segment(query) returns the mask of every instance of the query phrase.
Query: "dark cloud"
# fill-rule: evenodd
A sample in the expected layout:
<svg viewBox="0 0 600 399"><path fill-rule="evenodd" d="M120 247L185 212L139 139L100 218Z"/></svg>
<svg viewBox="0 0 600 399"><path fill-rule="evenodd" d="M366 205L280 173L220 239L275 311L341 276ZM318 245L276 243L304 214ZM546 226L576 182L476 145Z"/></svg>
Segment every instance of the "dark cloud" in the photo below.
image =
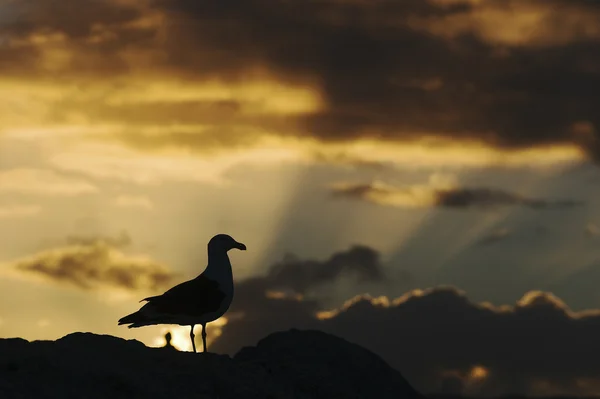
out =
<svg viewBox="0 0 600 399"><path fill-rule="evenodd" d="M512 232L508 229L504 228L505 229L500 229L492 232L492 233L486 235L477 241L475 245L480 246L488 246L504 240L511 236Z"/></svg>
<svg viewBox="0 0 600 399"><path fill-rule="evenodd" d="M133 2L86 0L79 2L76 10L68 2L49 0L26 0L7 3L4 8L13 16L0 24L0 36L5 37L5 45L0 48L0 70L8 74L23 77L46 79L48 73L53 73L53 79L66 80L78 76L86 77L113 75L128 72L131 66L124 55L130 49L143 50L144 46L155 47L153 43L157 32L154 28L135 23L147 16L147 11Z"/></svg>
<svg viewBox="0 0 600 399"><path fill-rule="evenodd" d="M498 189L486 188L437 188L433 186L419 186L397 187L387 185L375 182L377 183L360 183L338 184L331 188L332 197L355 199L388 206L405 207L409 208L420 207L439 207L459 209L476 208L491 208L501 206L524 206L532 209L567 208L582 205L582 202L573 200L549 200L525 197L517 194Z"/></svg>
<svg viewBox="0 0 600 399"><path fill-rule="evenodd" d="M314 325L314 314L321 308L318 300L314 299L316 289L330 287L339 279L345 277L354 277L356 283L367 282L383 282L387 278L378 252L369 247L357 245L346 250L337 252L324 260L303 260L293 255L286 255L282 261L274 263L263 276L253 277L236 283L234 299L227 318L231 320L261 320L260 324L252 325L237 332L229 331L234 335L239 332L239 337L230 342L237 342L244 339L257 340L263 337L265 329L272 331L299 326ZM411 278L407 271L395 278ZM266 313L271 317L265 318Z"/></svg>
<svg viewBox="0 0 600 399"><path fill-rule="evenodd" d="M91 36L100 27L117 27L141 18L143 12L131 2L120 2L112 0L105 1L101 0L84 0L79 3L80 7L76 9L67 3L55 0L21 0L8 3L5 7L12 12L13 18L7 21L3 21L1 31L19 37L25 37L35 33L54 32L59 32L72 39L85 38Z"/></svg>
<svg viewBox="0 0 600 399"><path fill-rule="evenodd" d="M437 198L436 203L438 206L459 208L476 207L490 207L502 205L520 205L535 209L552 208L566 208L581 205L581 202L570 200L554 201L539 199L529 198L501 190L485 188L461 188L450 190L441 190L436 193Z"/></svg>
<svg viewBox="0 0 600 399"><path fill-rule="evenodd" d="M269 298L276 299L282 303L295 303L313 290L321 286L334 283L339 279L347 276L355 279L356 283L371 282L382 282L385 278L385 272L378 252L368 246L356 245L344 251L336 252L326 260L301 259L292 254L285 255L282 260L271 265L265 275L244 280L236 285L236 297L231 309L235 312L240 304L244 312L253 311L261 312L265 307L270 308L272 303ZM304 307L308 301L299 306Z"/></svg>
<svg viewBox="0 0 600 399"><path fill-rule="evenodd" d="M597 36L576 35L541 46L525 35L517 45L505 44L500 37L482 35L479 26L494 23L509 30L521 12L546 12L558 21L567 14L582 21L578 26L594 26L600 15L599 8L587 1L510 1L510 8L498 1L476 2L443 2L391 1L373 2L341 1L310 2L290 1L275 7L262 0L239 2L225 6L182 0L163 3L186 23L181 26L188 34L189 45L198 49L195 57L180 58L180 63L189 62L218 70L238 69L240 65L266 65L283 78L307 77L318 81L327 102L327 108L301 121L310 133L324 140L344 140L361 137L407 140L421 136L424 132L445 137L482 140L497 146L518 147L574 142L570 126L582 121L598 128L599 122L595 108L600 79L597 51L600 47ZM464 32L451 38L444 34L445 25L437 36L428 30L428 19L466 24ZM552 29L554 20L543 20L543 26L556 36L566 29ZM205 52L219 55L207 62L201 55ZM189 46L175 47L184 52Z"/></svg>
<svg viewBox="0 0 600 399"><path fill-rule="evenodd" d="M187 0L156 0L148 2L83 1L75 13L65 2L34 0L10 3L21 11L18 18L2 27L0 33L21 44L1 47L0 68L11 73L49 73L44 45L31 39L32 33L54 36L72 57L54 57L53 75L127 74L136 69L174 75L191 82L216 78L231 82L249 79L251 71L262 70L281 81L312 86L321 94L325 103L321 110L290 118L288 127L279 134L310 135L324 141L342 141L357 138L404 141L430 136L456 140L476 140L507 149L570 143L580 145L594 158L600 153L598 104L600 89L600 44L600 6L590 0L573 0L405 1L352 1L332 0L313 2L296 0L274 3L263 0L232 1L225 4ZM140 115L154 115L141 104Z"/></svg>
<svg viewBox="0 0 600 399"><path fill-rule="evenodd" d="M119 237L86 237L72 236L67 238L68 245L44 251L29 257L12 262L15 269L27 275L34 275L56 282L69 284L78 288L87 290L107 288L118 288L133 291L155 291L168 288L173 281L176 275L165 266L146 257L132 256L124 253L119 250L130 245L131 239L127 233L123 232Z"/></svg>
<svg viewBox="0 0 600 399"><path fill-rule="evenodd" d="M293 255L286 255L283 260L272 265L263 280L273 289L284 288L291 289L298 293L304 293L309 289L317 285L334 282L339 277L345 275L355 276L359 282L375 282L383 280L385 276L378 252L369 247L357 245L345 251L335 253L325 260L303 260Z"/></svg>
<svg viewBox="0 0 600 399"><path fill-rule="evenodd" d="M223 329L223 333L213 345L213 350L231 353L273 331L292 327L303 328L317 328L343 337L373 350L402 372L417 388L425 392L451 391L477 395L496 395L509 393L590 395L600 389L597 378L600 368L600 362L596 354L600 349L597 337L600 332L600 316L598 312L574 313L561 301L547 292L529 292L514 306L495 307L487 304L474 304L463 293L447 286L423 291L415 291L391 302L362 296L353 299L337 311L321 315L322 321L313 316L319 307L317 302L298 299L269 299L262 296L261 303L262 311L244 302L238 302L239 309L247 312L247 316L232 318ZM255 288L259 285L256 279L252 284Z"/></svg>

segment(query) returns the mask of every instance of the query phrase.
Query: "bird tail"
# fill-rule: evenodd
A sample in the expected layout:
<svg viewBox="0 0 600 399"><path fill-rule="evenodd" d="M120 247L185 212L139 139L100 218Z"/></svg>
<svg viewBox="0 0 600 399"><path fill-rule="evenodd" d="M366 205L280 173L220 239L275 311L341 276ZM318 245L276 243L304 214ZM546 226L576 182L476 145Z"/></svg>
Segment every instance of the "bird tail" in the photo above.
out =
<svg viewBox="0 0 600 399"><path fill-rule="evenodd" d="M140 327L145 320L146 319L143 314L138 311L135 312L126 316L118 320L118 325L129 324L128 328Z"/></svg>
<svg viewBox="0 0 600 399"><path fill-rule="evenodd" d="M118 322L119 325L128 324L128 328L134 328L152 325L160 324L164 324L165 318L163 314L157 313L150 303L146 303L142 308L135 312L121 318Z"/></svg>

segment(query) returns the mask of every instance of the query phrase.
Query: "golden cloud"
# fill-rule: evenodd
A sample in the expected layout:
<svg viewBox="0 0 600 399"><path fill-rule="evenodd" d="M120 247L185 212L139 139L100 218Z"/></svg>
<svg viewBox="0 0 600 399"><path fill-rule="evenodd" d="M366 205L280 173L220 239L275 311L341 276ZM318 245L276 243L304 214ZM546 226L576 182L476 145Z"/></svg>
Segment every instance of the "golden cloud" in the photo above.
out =
<svg viewBox="0 0 600 399"><path fill-rule="evenodd" d="M114 201L114 205L118 207L127 208L134 208L146 210L150 210L154 209L154 205L152 201L148 198L144 196L124 195L119 195Z"/></svg>
<svg viewBox="0 0 600 399"><path fill-rule="evenodd" d="M566 208L581 205L581 201L569 200L561 200L557 201L525 197L516 193L512 193L504 190L485 187L460 187L451 180L445 179L440 179L434 174L427 185L393 186L376 181L372 183L341 183L335 184L330 188L332 197L354 199L374 203L380 205L404 208L441 207L463 209L472 207L481 208L516 205L528 207L534 209L557 208Z"/></svg>
<svg viewBox="0 0 600 399"><path fill-rule="evenodd" d="M293 139L321 154L321 161L347 162L348 157L318 147L368 147L375 142L377 156L366 152L350 157L372 166L402 156L437 163L448 161L463 164L541 164L592 157L599 153L595 130L587 129L593 137L582 142L570 127L584 120L591 127L599 125L592 94L597 92L598 61L594 58L599 40L598 9L585 0L512 1L438 0L432 1L374 2L352 1L294 2L273 10L260 1L252 0L225 8L210 4L199 5L185 0L140 2L115 0L103 2L83 0L82 10L76 16L68 6L39 1L9 3L8 10L17 12L19 22L7 21L0 28L5 44L0 49L0 69L6 77L0 83L11 95L0 99L0 132L14 136L38 137L56 135L120 142L142 152L178 148L195 154L261 147L265 138Z"/></svg>
<svg viewBox="0 0 600 399"><path fill-rule="evenodd" d="M541 1L527 0L479 1L450 1L438 0L438 4L461 3L468 5L463 13L456 13L449 15L418 17L409 18L408 26L450 39L454 39L462 35L473 34L488 42L499 45L520 47L525 46L555 46L580 41L600 39L600 28L597 14L575 2Z"/></svg>
<svg viewBox="0 0 600 399"><path fill-rule="evenodd" d="M93 193L99 191L96 187L83 179L70 177L65 176L51 170L23 168L0 171L0 192L7 192L40 195L70 196Z"/></svg>
<svg viewBox="0 0 600 399"><path fill-rule="evenodd" d="M164 181L193 181L220 184L224 182L223 175L234 166L245 164L271 164L296 160L300 158L297 152L278 145L260 147L219 153L200 157L182 149L166 150L159 152L146 152L137 150L114 143L81 142L69 148L63 148L52 155L49 161L55 167L64 171L81 173L100 179L113 179L145 185L159 184Z"/></svg>
<svg viewBox="0 0 600 399"><path fill-rule="evenodd" d="M0 219L2 219L28 217L36 215L40 213L42 208L38 205L6 205L4 206L0 206Z"/></svg>
<svg viewBox="0 0 600 399"><path fill-rule="evenodd" d="M66 128L62 130L40 129L14 131L9 137L34 146L42 146L47 162L54 168L62 173L82 174L97 179L111 179L144 184L158 184L164 181L196 181L220 184L224 182L223 177L230 168L246 164L271 165L286 163L324 163L353 167L419 169L443 168L457 171L461 168L476 168L492 166L544 168L581 161L585 155L576 147L556 147L515 151L496 149L475 143L465 144L426 140L407 143L393 143L374 140L359 140L337 143L324 143L312 138L283 137L275 135L265 135L246 146L230 147L225 143L232 137L210 140L211 134L206 133L207 147L199 154L195 149L201 146L202 136L190 131L185 139L167 130L163 133L156 127L146 133L143 140L141 135L133 135L131 141L122 142L127 134L115 127L107 128L107 132L101 132L101 127L86 129ZM11 178L11 188L40 192L52 182L58 184L57 172L43 172L45 179L39 187L33 184L35 175L40 172L12 172L8 176L25 176L30 182L23 188L24 180ZM80 179L68 178L74 186L67 189L66 177L61 174L61 189L53 188L54 192L91 192L95 189L88 183ZM412 191L405 193L404 203L431 200L428 187L414 187ZM400 201L398 192L393 201Z"/></svg>
<svg viewBox="0 0 600 399"><path fill-rule="evenodd" d="M112 241L101 238L91 240L86 238L82 240L69 240L75 244L41 252L35 255L16 260L10 263L12 274L21 277L39 279L43 281L66 284L84 290L116 289L123 291L157 291L168 287L175 276L166 266L145 256L134 256L123 253Z"/></svg>
<svg viewBox="0 0 600 399"><path fill-rule="evenodd" d="M399 297L391 299L385 296L374 297L368 294L361 294L347 300L339 308L323 311L319 311L316 315L318 319L325 320L333 318L361 303L366 302L377 308L386 308L403 306L419 300L419 298L425 298L432 295L451 295L458 299L464 303L469 302L464 291L448 286L440 286L440 287L424 289L416 289L406 293ZM579 319L600 316L600 310L573 311L562 300L552 293L537 290L533 290L526 293L518 300L514 306L508 305L501 305L497 306L493 305L488 302L472 303L471 305L478 309L491 311L498 314L511 314L517 312L527 311L527 309L539 309L547 306L558 313L562 313L572 319Z"/></svg>

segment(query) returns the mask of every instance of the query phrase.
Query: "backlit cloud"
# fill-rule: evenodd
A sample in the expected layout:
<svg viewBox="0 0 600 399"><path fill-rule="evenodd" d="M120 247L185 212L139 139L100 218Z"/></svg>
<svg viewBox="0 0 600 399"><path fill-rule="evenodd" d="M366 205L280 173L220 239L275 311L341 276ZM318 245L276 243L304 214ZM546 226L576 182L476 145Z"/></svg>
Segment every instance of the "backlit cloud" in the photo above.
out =
<svg viewBox="0 0 600 399"><path fill-rule="evenodd" d="M581 202L572 200L550 200L535 198L530 198L499 189L480 187L471 188L451 187L445 187L430 185L419 185L400 187L377 182L371 183L342 183L334 185L331 189L332 197L354 199L382 205L403 208L439 207L458 209L477 208L483 209L501 206L524 206L532 209L565 208L581 205Z"/></svg>
<svg viewBox="0 0 600 399"><path fill-rule="evenodd" d="M85 290L110 289L119 289L129 291L156 291L168 288L172 282L175 276L166 266L147 257L128 255L119 249L129 244L129 239L126 234L114 239L86 237L71 237L67 240L69 245L41 252L35 255L13 261L9 266L22 277L33 277L58 283L62 283Z"/></svg>
<svg viewBox="0 0 600 399"><path fill-rule="evenodd" d="M330 287L342 278L347 277L356 284L365 283L379 283L384 281L387 277L378 251L367 246L356 245L344 250L335 252L326 259L321 260L313 259L302 259L293 255L289 254L280 261L272 264L264 275L252 277L237 283L236 288L236 293L231 309L231 314L241 313L251 318L264 312L272 312L276 314L281 309L291 306L302 312L308 319L312 317L311 312L318 310L316 301L305 298L312 297L319 288ZM407 280L411 276L406 275Z"/></svg>
<svg viewBox="0 0 600 399"><path fill-rule="evenodd" d="M119 127L105 136L144 150L178 147L198 152L217 146L252 146L271 136L341 144L373 139L381 144L425 142L461 142L510 151L531 149L566 152L579 148L595 159L599 153L597 99L600 86L598 58L600 8L586 0L435 1L369 2L328 0L317 2L289 1L277 8L262 0L237 1L226 6L185 0L119 1L83 1L75 19L69 6L38 1L12 2L7 6L16 17L0 25L5 45L0 48L0 70L6 78L0 85L17 87L14 97L0 99L0 119L4 128L86 126L104 123ZM586 139L577 132L576 126L586 126ZM44 78L52 73L52 83Z"/></svg>
<svg viewBox="0 0 600 399"><path fill-rule="evenodd" d="M472 395L500 395L510 393L553 395L569 392L573 395L592 395L600 388L596 376L600 371L600 365L595 355L598 349L597 336L600 332L600 312L573 312L560 299L549 293L534 291L528 293L514 305L495 306L488 303L472 303L463 292L448 287L423 290L415 290L395 299L362 295L352 299L338 309L317 311L321 307L313 300L264 298L264 312L240 302L240 308L249 312L246 317L232 318L223 328L222 334L213 346L213 350L232 353L273 331L290 328L314 328L333 333L371 349L403 373L411 383L423 392L441 392Z"/></svg>
<svg viewBox="0 0 600 399"><path fill-rule="evenodd" d="M196 157L183 150L176 150L158 153L148 153L114 144L102 143L80 143L72 148L56 152L49 161L57 168L64 171L81 173L99 179L114 179L144 185L155 185L164 181L201 182L219 184L224 183L224 174L231 168L245 163L268 164L274 164L298 159L299 155L295 152L275 145L270 148L268 146L246 151L222 153L203 158Z"/></svg>
<svg viewBox="0 0 600 399"><path fill-rule="evenodd" d="M360 281L381 281L385 276L379 253L370 247L356 245L347 250L334 253L327 260L304 260L290 254L281 261L274 264L270 267L267 275L263 278L271 289L283 288L293 290L298 293L305 293L309 288L326 283L332 283L341 276L346 275L354 276Z"/></svg>
<svg viewBox="0 0 600 399"><path fill-rule="evenodd" d="M435 35L452 39L471 34L488 43L513 47L544 47L564 45L571 43L600 39L600 30L597 25L598 17L598 7L591 2L555 0L551 1L529 0L490 0L484 1L458 0L454 4L464 4L463 11L441 15L417 16L409 19L411 26L418 30L423 30ZM443 6L452 3L446 0L432 1Z"/></svg>

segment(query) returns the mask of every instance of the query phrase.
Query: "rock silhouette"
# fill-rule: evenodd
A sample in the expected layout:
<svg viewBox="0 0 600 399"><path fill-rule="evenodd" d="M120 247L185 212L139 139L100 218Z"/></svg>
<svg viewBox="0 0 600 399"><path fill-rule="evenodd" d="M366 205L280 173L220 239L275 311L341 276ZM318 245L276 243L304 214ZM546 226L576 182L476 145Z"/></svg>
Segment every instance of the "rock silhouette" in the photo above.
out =
<svg viewBox="0 0 600 399"><path fill-rule="evenodd" d="M307 398L396 398L413 399L422 398L397 371L388 366L381 358L365 349L342 339L319 331L290 330L269 335L253 347L244 348L232 358L226 355L172 351L147 347L138 341L88 333L73 333L55 341L28 341L18 338L0 340L0 398L172 398Z"/></svg>
<svg viewBox="0 0 600 399"><path fill-rule="evenodd" d="M172 342L172 334L169 332L168 331L165 335L165 340L166 342L163 348L171 350L178 350L172 345L171 340Z"/></svg>

